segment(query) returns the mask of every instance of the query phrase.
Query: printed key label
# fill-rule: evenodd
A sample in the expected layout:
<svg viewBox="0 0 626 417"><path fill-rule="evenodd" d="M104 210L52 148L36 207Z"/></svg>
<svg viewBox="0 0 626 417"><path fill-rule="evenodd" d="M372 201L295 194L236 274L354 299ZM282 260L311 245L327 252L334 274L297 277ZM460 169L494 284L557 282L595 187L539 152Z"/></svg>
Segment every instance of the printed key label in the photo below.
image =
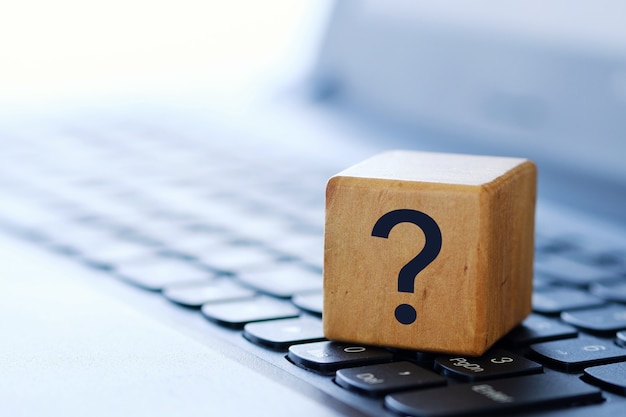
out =
<svg viewBox="0 0 626 417"><path fill-rule="evenodd" d="M365 382L372 385L375 384L379 384L384 382L384 379L378 378L373 374L371 373L364 373L356 375L356 377L364 382Z"/></svg>
<svg viewBox="0 0 626 417"><path fill-rule="evenodd" d="M450 360L453 364L455 366L464 368L476 373L481 372L485 371L484 370L481 366L475 363L471 363L465 358L451 358Z"/></svg>
<svg viewBox="0 0 626 417"><path fill-rule="evenodd" d="M495 364L499 364L510 363L514 361L514 359L509 357L501 357L500 359L494 358L491 359L490 362Z"/></svg>

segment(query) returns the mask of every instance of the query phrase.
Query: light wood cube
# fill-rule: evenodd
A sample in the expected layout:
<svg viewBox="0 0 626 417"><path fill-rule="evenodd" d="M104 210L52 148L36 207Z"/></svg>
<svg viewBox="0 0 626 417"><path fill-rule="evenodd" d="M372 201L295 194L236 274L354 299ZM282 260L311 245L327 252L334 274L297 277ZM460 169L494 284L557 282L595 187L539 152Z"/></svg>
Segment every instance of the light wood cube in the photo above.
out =
<svg viewBox="0 0 626 417"><path fill-rule="evenodd" d="M419 350L472 355L480 355L527 316L531 310L536 189L536 166L526 159L403 151L390 151L373 157L341 172L329 180L326 192L326 214L324 260L324 333L328 339Z"/></svg>

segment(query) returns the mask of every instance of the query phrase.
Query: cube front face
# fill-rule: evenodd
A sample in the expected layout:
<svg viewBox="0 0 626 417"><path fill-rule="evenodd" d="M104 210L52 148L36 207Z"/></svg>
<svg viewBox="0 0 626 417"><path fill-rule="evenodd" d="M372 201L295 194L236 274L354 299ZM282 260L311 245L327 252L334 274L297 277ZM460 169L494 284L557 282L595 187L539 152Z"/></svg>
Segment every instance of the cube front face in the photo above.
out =
<svg viewBox="0 0 626 417"><path fill-rule="evenodd" d="M519 311L513 323L493 326L493 320L499 320L506 311L494 311L494 307L500 309L508 303L490 303L489 298L500 296L493 291L504 284L508 292L518 293L517 283L528 281L533 277L511 277L508 270L506 278L494 273L489 257L493 256L497 240L492 239L494 223L488 212L493 209L488 188L482 185L450 184L388 178L370 178L340 174L329 181L327 189L324 276L324 331L328 339L420 350L479 355L530 311L530 294L523 285L522 303L514 303ZM505 213L500 218L507 220L509 216Z"/></svg>

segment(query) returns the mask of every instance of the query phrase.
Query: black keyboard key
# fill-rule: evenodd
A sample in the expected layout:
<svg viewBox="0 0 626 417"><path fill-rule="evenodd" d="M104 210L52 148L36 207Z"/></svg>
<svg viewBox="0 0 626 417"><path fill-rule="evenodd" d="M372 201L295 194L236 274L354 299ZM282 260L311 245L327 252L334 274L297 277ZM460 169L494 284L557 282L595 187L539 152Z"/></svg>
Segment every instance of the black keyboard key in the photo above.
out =
<svg viewBox="0 0 626 417"><path fill-rule="evenodd" d="M163 289L163 295L171 301L185 306L198 308L207 303L230 301L255 297L255 292L236 283L226 278L221 278L204 282L199 282L186 285L177 285L169 286Z"/></svg>
<svg viewBox="0 0 626 417"><path fill-rule="evenodd" d="M611 363L622 361L626 361L626 350L615 345L612 341L608 340L590 337L580 337L573 339L568 339L537 344L530 346L533 355L537 357L537 360L547 366L568 372L580 372L586 367Z"/></svg>
<svg viewBox="0 0 626 417"><path fill-rule="evenodd" d="M589 263L580 262L577 258L568 258L560 256L539 257L535 262L535 271L539 274L545 275L557 282L569 285L580 286L586 286L592 283L616 277L616 274L609 270Z"/></svg>
<svg viewBox="0 0 626 417"><path fill-rule="evenodd" d="M626 329L626 306L610 305L598 308L566 312L561 313L561 317L563 321L586 331L607 336L612 335L618 331Z"/></svg>
<svg viewBox="0 0 626 417"><path fill-rule="evenodd" d="M90 250L96 251L103 250L100 248L111 248L117 246L120 239L108 230L100 228L78 226L76 222L68 222L61 225L56 224L59 229L53 237L50 231L43 230L43 233L48 236L46 244L55 250L63 253L80 255L82 253L89 253ZM145 247L141 246L141 253L144 253Z"/></svg>
<svg viewBox="0 0 626 417"><path fill-rule="evenodd" d="M577 251L579 249L572 243L572 239L558 238L550 237L537 233L535 237L535 250L537 254L546 256L551 255Z"/></svg>
<svg viewBox="0 0 626 417"><path fill-rule="evenodd" d="M189 237L194 235L190 230L186 229L184 224L179 223L162 219L155 219L144 216L138 221L133 223L133 229L124 233L124 236L131 239L157 243L163 246L166 245L170 249L172 244L176 243L181 240L186 241Z"/></svg>
<svg viewBox="0 0 626 417"><path fill-rule="evenodd" d="M532 408L545 407L568 406L572 404L590 403L602 401L601 391L577 379L566 378L562 375L552 374L535 375L518 377L479 383L456 384L445 387L391 394L385 397L385 406L399 414L424 417L449 417L498 413L505 416L513 412Z"/></svg>
<svg viewBox="0 0 626 417"><path fill-rule="evenodd" d="M479 357L453 356L442 356L435 359L435 370L447 376L466 381L477 381L538 373L543 372L543 367L539 364L511 352L500 349L494 349Z"/></svg>
<svg viewBox="0 0 626 417"><path fill-rule="evenodd" d="M555 319L534 314L531 314L518 326L505 336L504 340L514 346L524 346L537 343L576 337L578 333L576 329L568 325L562 323Z"/></svg>
<svg viewBox="0 0 626 417"><path fill-rule="evenodd" d="M614 270L617 273L623 276L626 274L626 253L622 250L616 250L612 248L604 250L594 253L590 254L589 260L597 265Z"/></svg>
<svg viewBox="0 0 626 417"><path fill-rule="evenodd" d="M601 283L594 284L590 286L590 290L591 294L606 300L611 301L622 303L626 303L626 281L622 280L621 281L617 281Z"/></svg>
<svg viewBox="0 0 626 417"><path fill-rule="evenodd" d="M153 246L143 244L139 242L120 240L101 246L96 245L89 247L84 247L77 250L80 255L86 262L99 267L113 268L122 264L151 256L157 252Z"/></svg>
<svg viewBox="0 0 626 417"><path fill-rule="evenodd" d="M598 386L609 391L618 393L622 395L626 395L626 362L619 362L621 363L616 363L592 367L584 369L584 374L583 379L588 382Z"/></svg>
<svg viewBox="0 0 626 417"><path fill-rule="evenodd" d="M339 369L343 368L361 366L378 363L389 362L393 360L393 354L385 349L354 344L326 341L321 342L293 345L289 347L288 357L291 362L300 367L314 371L323 374L332 374Z"/></svg>
<svg viewBox="0 0 626 417"><path fill-rule="evenodd" d="M186 259L202 259L202 256L208 252L215 249L229 244L229 243L223 235L218 233L208 234L210 233L195 233L192 231L185 231L187 232L169 239L171 240L166 242L167 252Z"/></svg>
<svg viewBox="0 0 626 417"><path fill-rule="evenodd" d="M429 370L425 369L410 362L396 362L341 369L336 372L336 383L341 386L347 389L370 396L381 396L393 392L434 387L446 385L447 381L445 378Z"/></svg>
<svg viewBox="0 0 626 417"><path fill-rule="evenodd" d="M323 330L321 320L315 318L303 316L298 318L249 323L244 326L243 336L250 341L256 344L279 350L285 350L290 346L294 344L315 342L324 340Z"/></svg>
<svg viewBox="0 0 626 417"><path fill-rule="evenodd" d="M234 245L211 249L207 249L205 253L201 254L196 254L197 259L203 264L213 269L224 272L236 273L257 268L265 268L275 264L277 260L277 256L258 246L241 244L243 245Z"/></svg>
<svg viewBox="0 0 626 417"><path fill-rule="evenodd" d="M323 292L315 292L317 293L296 294L292 299L292 303L302 310L321 316L323 309Z"/></svg>
<svg viewBox="0 0 626 417"><path fill-rule="evenodd" d="M272 247L280 251L298 259L308 264L321 266L323 263L323 233L307 234L300 234L292 232L289 236L285 236L280 239L274 239L274 242L268 242Z"/></svg>
<svg viewBox="0 0 626 417"><path fill-rule="evenodd" d="M606 304L603 300L590 295L586 292L581 290L570 288L555 288L543 290L533 292L532 299L533 311L545 314L557 314L563 311L584 308L594 307Z"/></svg>
<svg viewBox="0 0 626 417"><path fill-rule="evenodd" d="M323 283L321 274L312 271L298 266L297 264L284 263L271 268L263 270L254 270L243 272L237 275L237 280L252 288L264 293L281 298L289 298L298 293L315 292L322 291L322 287Z"/></svg>
<svg viewBox="0 0 626 417"><path fill-rule="evenodd" d="M214 279L215 275L186 261L174 258L164 257L150 257L120 265L114 270L114 274L124 280L132 284L148 290L158 291L168 286L176 284L184 284L198 282L202 282Z"/></svg>
<svg viewBox="0 0 626 417"><path fill-rule="evenodd" d="M223 326L234 328L243 328L245 324L252 322L298 317L299 313L298 310L290 304L269 298L259 297L254 299L211 304L205 304L201 307L201 311L207 319Z"/></svg>
<svg viewBox="0 0 626 417"><path fill-rule="evenodd" d="M626 348L626 331L621 331L617 333L617 338L616 343L620 346L624 348Z"/></svg>

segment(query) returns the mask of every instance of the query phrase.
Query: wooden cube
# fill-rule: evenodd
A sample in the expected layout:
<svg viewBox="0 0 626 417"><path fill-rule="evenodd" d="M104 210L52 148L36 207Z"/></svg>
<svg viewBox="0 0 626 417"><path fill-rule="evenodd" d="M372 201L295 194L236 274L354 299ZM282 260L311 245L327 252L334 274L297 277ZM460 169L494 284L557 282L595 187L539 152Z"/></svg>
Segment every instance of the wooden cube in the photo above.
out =
<svg viewBox="0 0 626 417"><path fill-rule="evenodd" d="M530 313L533 269L534 221L536 194L536 166L525 159L404 151L391 151L380 154L343 171L330 179L327 186L324 261L324 333L328 339L410 349L472 355L480 355Z"/></svg>

